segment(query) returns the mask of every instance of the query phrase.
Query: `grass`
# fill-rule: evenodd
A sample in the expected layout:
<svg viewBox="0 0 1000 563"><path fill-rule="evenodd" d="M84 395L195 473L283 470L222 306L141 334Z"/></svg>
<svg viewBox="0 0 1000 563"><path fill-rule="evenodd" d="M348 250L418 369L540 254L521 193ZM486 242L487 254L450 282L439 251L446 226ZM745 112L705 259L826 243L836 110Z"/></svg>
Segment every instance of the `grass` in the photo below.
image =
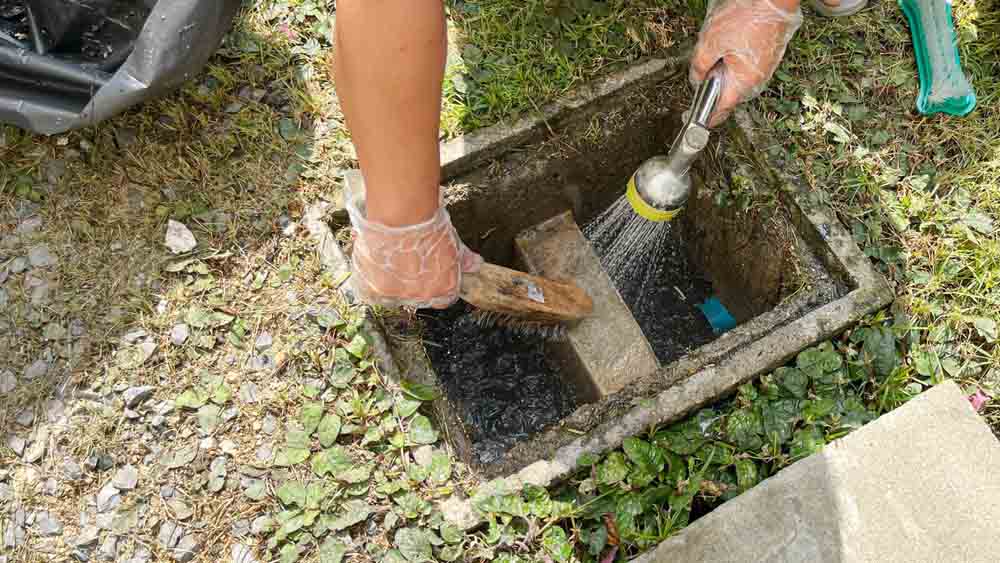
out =
<svg viewBox="0 0 1000 563"><path fill-rule="evenodd" d="M467 536L443 526L431 503L457 493L472 493L479 482L464 467L422 448L436 436L416 409L428 390L394 388L369 366L351 310L334 301L333 286L296 224L307 204L338 191L340 170L357 165L326 68L332 10L318 0L269 0L245 9L224 48L201 76L177 93L92 128L50 138L0 128L0 267L44 242L59 258L58 266L5 281L9 304L0 313L0 368L18 373L38 358L59 358L49 374L0 397L0 434L33 435L13 420L26 408L41 418L53 391L81 390L35 471L0 444L0 464L20 503L55 511L71 536L85 498L101 489L110 476L91 472L53 497L36 492L42 476L57 476L63 457L113 452L117 467L131 462L144 468L138 491L127 498L146 507L145 525L176 517L177 506L160 495L162 484L176 486L201 523L202 561L227 556L233 543L271 544L276 557L316 559L321 548L331 562L348 550L352 561L391 561L432 551L441 558L561 560L567 545L590 533L551 509L544 518L520 519L500 507L485 531ZM965 119L915 114L916 70L905 21L893 2L878 3L859 15L837 21L809 17L766 95L751 104L758 120L801 174L827 200L896 289L897 303L865 324L890 327L900 355L895 370L866 398L877 413L893 407L919 388L950 378L1000 398L1000 353L996 348L1000 266L996 219L1000 214L1000 11L995 1L955 3L964 63L979 93L979 109ZM705 4L696 0L471 2L449 1L451 45L444 101L443 139L528 112L584 81L643 56L672 52L692 42ZM309 461L274 468L274 456L299 444L317 399L341 419L341 431L330 448L319 435L307 436ZM203 385L207 375L229 392L195 408L178 407L165 415L165 430L151 431L152 408ZM200 244L188 263L168 254L162 244L167 218L188 223ZM331 448L372 471L345 481L315 478L314 459L331 460ZM119 389L144 383L158 387L139 424L124 418ZM196 308L225 315L193 330L187 344L171 345L168 332ZM274 336L272 371L249 371L255 340L264 331ZM156 464L203 440L206 426L216 445L175 470ZM212 462L227 439L229 484L217 494L207 488ZM36 205L43 227L27 235L12 236L15 211ZM148 544L158 559L171 556L155 543L155 527L122 540L122 554ZM271 516L273 530L260 536L237 536L232 522ZM348 522L359 505L371 512L358 524L322 533L317 522ZM52 284L52 300L31 304L31 286L40 278ZM847 339L837 344L847 361L865 353L865 344ZM144 338L158 346L145 362L127 363ZM291 483L329 485L310 500L297 494ZM1000 401L993 400L981 413L1000 432ZM114 132L135 130L138 142L119 147ZM252 403L240 392L246 383L256 384L259 397ZM149 335L124 343L121 335L138 327ZM248 494L245 479L260 479L261 493ZM31 550L22 545L13 560L32 561ZM236 407L238 416L224 421L223 412ZM677 528L661 525L660 536Z"/></svg>

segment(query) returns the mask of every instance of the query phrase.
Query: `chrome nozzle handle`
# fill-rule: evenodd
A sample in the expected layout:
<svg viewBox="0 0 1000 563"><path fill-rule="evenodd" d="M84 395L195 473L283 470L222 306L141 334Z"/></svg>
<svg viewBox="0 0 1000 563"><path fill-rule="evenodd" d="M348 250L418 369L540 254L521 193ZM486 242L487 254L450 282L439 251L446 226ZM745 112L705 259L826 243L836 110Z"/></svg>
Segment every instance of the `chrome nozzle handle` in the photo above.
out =
<svg viewBox="0 0 1000 563"><path fill-rule="evenodd" d="M710 71L705 79L699 87L689 110L685 111L683 117L684 123L668 154L668 168L678 177L686 176L694 160L707 145L710 137L708 125L711 116L715 109L721 94L724 81L724 63L720 60Z"/></svg>
<svg viewBox="0 0 1000 563"><path fill-rule="evenodd" d="M711 115L714 111L720 97L724 82L724 63L720 60L712 68L700 86L693 101L688 118L684 121L696 123L707 128Z"/></svg>

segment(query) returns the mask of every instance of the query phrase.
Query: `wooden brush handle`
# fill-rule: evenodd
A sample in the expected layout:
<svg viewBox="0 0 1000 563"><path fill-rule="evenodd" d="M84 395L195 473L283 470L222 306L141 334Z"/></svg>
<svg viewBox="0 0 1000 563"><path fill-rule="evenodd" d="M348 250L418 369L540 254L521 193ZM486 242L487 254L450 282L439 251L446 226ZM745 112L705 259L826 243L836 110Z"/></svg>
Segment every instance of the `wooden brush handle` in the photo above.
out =
<svg viewBox="0 0 1000 563"><path fill-rule="evenodd" d="M482 310L504 314L527 321L551 322L555 323L578 320L589 316L593 309L593 302L584 290L574 284L558 282L485 262L477 273L464 273L460 295L463 300Z"/></svg>

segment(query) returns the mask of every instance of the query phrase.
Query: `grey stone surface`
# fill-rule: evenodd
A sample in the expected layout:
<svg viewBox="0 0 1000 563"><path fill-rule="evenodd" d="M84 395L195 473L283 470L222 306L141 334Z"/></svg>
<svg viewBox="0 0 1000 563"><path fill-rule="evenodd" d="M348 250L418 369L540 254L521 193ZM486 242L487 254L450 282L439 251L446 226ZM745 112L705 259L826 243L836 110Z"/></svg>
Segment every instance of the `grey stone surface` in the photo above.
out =
<svg viewBox="0 0 1000 563"><path fill-rule="evenodd" d="M36 268L52 266L56 264L57 260L47 245L41 244L29 249L28 256L28 260L31 266Z"/></svg>
<svg viewBox="0 0 1000 563"><path fill-rule="evenodd" d="M72 459L68 459L63 464L61 469L63 476L70 480L79 480L83 475L83 469L79 463Z"/></svg>
<svg viewBox="0 0 1000 563"><path fill-rule="evenodd" d="M250 404L257 403L259 396L259 388L254 382L243 382L240 387L238 393L240 400L246 403Z"/></svg>
<svg viewBox="0 0 1000 563"><path fill-rule="evenodd" d="M172 253L176 254L180 254L192 251L197 246L197 242L194 236L187 226L179 222L173 220L169 220L165 237L165 244Z"/></svg>
<svg viewBox="0 0 1000 563"><path fill-rule="evenodd" d="M110 482L108 482L99 491L96 498L96 505L98 512L107 512L117 507L121 502L121 498L119 490Z"/></svg>
<svg viewBox="0 0 1000 563"><path fill-rule="evenodd" d="M26 445L26 441L21 437L13 434L9 434L6 439L6 444L9 449L15 453L15 455L19 456L23 455Z"/></svg>
<svg viewBox="0 0 1000 563"><path fill-rule="evenodd" d="M117 557L117 538L110 534L101 544L97 554L99 559L105 561L114 561Z"/></svg>
<svg viewBox="0 0 1000 563"><path fill-rule="evenodd" d="M13 391L16 386L17 388L17 376L9 370L0 371L0 395L5 395Z"/></svg>
<svg viewBox="0 0 1000 563"><path fill-rule="evenodd" d="M201 547L197 539L194 535L186 535L178 543L174 551L174 559L181 563L185 563L194 559Z"/></svg>
<svg viewBox="0 0 1000 563"><path fill-rule="evenodd" d="M29 407L19 412L15 418L15 422L20 425L24 427L30 427L33 422L34 422L35 418L34 410Z"/></svg>
<svg viewBox="0 0 1000 563"><path fill-rule="evenodd" d="M8 267L9 271L13 274L18 274L26 270L28 266L28 259L25 257L18 257L13 260Z"/></svg>
<svg viewBox="0 0 1000 563"><path fill-rule="evenodd" d="M49 512L42 512L37 515L35 524L39 533L43 536L54 536L61 535L63 531L63 525L55 515Z"/></svg>
<svg viewBox="0 0 1000 563"><path fill-rule="evenodd" d="M151 386L140 386L136 387L131 387L123 393L123 400L128 408L135 408L151 396L155 390L155 387Z"/></svg>
<svg viewBox="0 0 1000 563"><path fill-rule="evenodd" d="M34 463L40 461L44 456L47 448L50 433L48 428L44 426L38 426L36 429L33 441L24 453L24 460L28 463Z"/></svg>
<svg viewBox="0 0 1000 563"><path fill-rule="evenodd" d="M50 367L48 362L42 359L38 359L26 368L23 374L23 378L30 381L46 375Z"/></svg>
<svg viewBox="0 0 1000 563"><path fill-rule="evenodd" d="M138 481L139 475L138 471L133 465L126 465L118 470L115 475L112 482L114 487L120 490L129 490L134 489Z"/></svg>
<svg viewBox="0 0 1000 563"><path fill-rule="evenodd" d="M190 332L188 325L182 323L174 326L171 330L170 335L171 343L176 346L182 345L188 339Z"/></svg>
<svg viewBox="0 0 1000 563"><path fill-rule="evenodd" d="M580 368L571 370L576 378L581 391L591 399L612 394L627 386L633 379L656 371L658 364L654 353L627 306L622 300L610 277L604 272L599 258L575 222L570 212L566 212L521 233L515 240L516 246L529 272L558 281L572 281L584 289L594 302L594 308L591 316L576 323L568 330L567 339L572 350L562 353L568 358L575 358Z"/></svg>
<svg viewBox="0 0 1000 563"><path fill-rule="evenodd" d="M270 348L273 344L273 339L270 333L265 331L265 332L260 333L255 342L255 348L259 351L264 351Z"/></svg>
<svg viewBox="0 0 1000 563"><path fill-rule="evenodd" d="M641 563L671 563L685 561L795 563L996 562L1000 553L1000 444L954 383L948 382L924 393L907 404L828 446L824 451L796 463L699 520L641 559Z"/></svg>
<svg viewBox="0 0 1000 563"><path fill-rule="evenodd" d="M157 537L159 543L163 548L168 549L172 548L177 545L184 533L184 529L175 523L170 521L165 521L160 526Z"/></svg>
<svg viewBox="0 0 1000 563"><path fill-rule="evenodd" d="M77 536L71 542L73 546L80 548L90 548L95 546L99 540L100 532L99 528L95 526L86 526L80 530Z"/></svg>
<svg viewBox="0 0 1000 563"><path fill-rule="evenodd" d="M232 563L257 563L253 555L253 551L251 547L244 544L234 544L231 549L231 559Z"/></svg>

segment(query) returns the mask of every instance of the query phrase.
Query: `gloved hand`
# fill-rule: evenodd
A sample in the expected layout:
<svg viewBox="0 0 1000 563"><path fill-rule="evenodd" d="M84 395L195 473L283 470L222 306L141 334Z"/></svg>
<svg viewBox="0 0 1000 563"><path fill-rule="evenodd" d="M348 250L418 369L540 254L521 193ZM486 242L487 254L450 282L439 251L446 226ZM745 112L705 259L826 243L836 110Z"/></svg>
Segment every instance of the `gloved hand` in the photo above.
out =
<svg viewBox="0 0 1000 563"><path fill-rule="evenodd" d="M697 86L720 58L726 64L723 88L710 127L723 123L737 105L755 97L763 91L780 62L788 44L802 23L802 13L797 3L786 0L710 0L708 11L696 45L690 68L690 80ZM780 6L795 6L792 10Z"/></svg>
<svg viewBox="0 0 1000 563"><path fill-rule="evenodd" d="M367 303L391 307L444 308L457 301L463 273L478 271L483 259L467 248L461 241L452 225L447 212L442 205L429 220L419 224L403 227L391 227L366 219L363 193L349 193L346 198L354 239L351 284L356 296Z"/></svg>

